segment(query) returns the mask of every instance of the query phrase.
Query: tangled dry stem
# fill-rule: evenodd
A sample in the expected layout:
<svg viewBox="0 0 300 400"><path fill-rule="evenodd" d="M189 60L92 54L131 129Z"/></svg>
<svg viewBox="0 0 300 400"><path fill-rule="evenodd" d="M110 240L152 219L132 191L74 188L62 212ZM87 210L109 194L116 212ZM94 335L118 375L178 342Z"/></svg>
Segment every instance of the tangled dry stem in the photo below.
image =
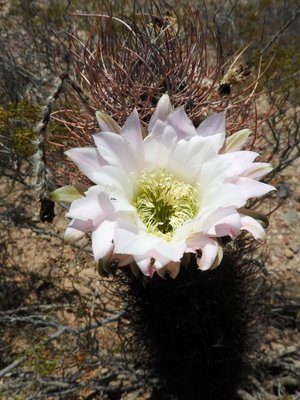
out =
<svg viewBox="0 0 300 400"><path fill-rule="evenodd" d="M77 82L73 79L70 88L66 92L66 106L52 115L55 120L64 124L67 130L67 135L53 135L48 138L48 166L56 171L56 184L60 185L66 176L78 178L78 172L71 163L61 156L61 151L70 147L92 145L92 136L98 129L94 112L100 110L108 114L121 125L135 106L138 110L142 125L146 128L158 100L163 93L168 93L175 108L183 105L196 126L209 114L227 110L227 131L229 135L238 130L246 127L254 130L253 140L249 147L254 148L259 137L257 129L268 116L269 112L258 114L255 105L256 95L255 90L261 73L251 82L246 83L250 71L239 62L243 51L237 53L230 64L222 59L222 48L220 39L214 32L205 16L189 6L182 6L175 10L163 3L152 1L147 9L137 2L130 16L120 18L114 15L109 7L101 14L80 15L84 18L94 19L94 25L84 45L77 38L71 41L69 51L72 56Z"/></svg>

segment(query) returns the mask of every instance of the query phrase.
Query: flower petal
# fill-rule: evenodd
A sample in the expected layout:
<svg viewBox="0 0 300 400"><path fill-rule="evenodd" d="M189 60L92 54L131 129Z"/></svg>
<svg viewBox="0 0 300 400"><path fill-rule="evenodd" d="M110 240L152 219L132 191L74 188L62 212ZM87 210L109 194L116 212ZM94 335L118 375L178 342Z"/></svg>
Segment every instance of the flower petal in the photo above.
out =
<svg viewBox="0 0 300 400"><path fill-rule="evenodd" d="M171 126L176 130L176 135L177 133L178 140L183 139L190 138L188 137L196 136L197 134L196 130L191 120L187 115L185 111L183 106L177 109L168 115L165 122Z"/></svg>
<svg viewBox="0 0 300 400"><path fill-rule="evenodd" d="M102 132L93 136L94 141L97 147L98 151L102 158L106 160L107 164L118 167L129 173L137 170L138 166L142 164L142 155L138 153L134 153L126 139L120 135L110 132Z"/></svg>
<svg viewBox="0 0 300 400"><path fill-rule="evenodd" d="M197 262L199 269L203 270L207 270L212 267L218 254L218 247L219 245L217 241L203 234L199 233L199 234L195 235L187 240L187 247L191 249L192 251L196 252L196 250L201 250L201 256L197 257Z"/></svg>
<svg viewBox="0 0 300 400"><path fill-rule="evenodd" d="M108 253L113 251L114 246L113 244L113 240L116 223L115 221L105 221L99 225L92 233L92 244L93 254L96 261L105 257Z"/></svg>
<svg viewBox="0 0 300 400"><path fill-rule="evenodd" d="M229 182L228 183L218 182L218 179L214 179L211 184L207 188L206 192L204 186L204 193L203 188L200 195L201 203L201 211L206 212L208 209L213 210L220 207L222 208L233 207L239 208L244 206L246 201L237 185Z"/></svg>
<svg viewBox="0 0 300 400"><path fill-rule="evenodd" d="M236 177L238 178L234 178L234 183L236 187L240 192L245 201L251 198L256 197L261 197L273 190L276 190L273 186L260 182L254 180L246 177Z"/></svg>
<svg viewBox="0 0 300 400"><path fill-rule="evenodd" d="M156 271L154 265L155 260L154 260L151 258L143 258L138 261L136 261L138 266L144 275L152 277L153 275Z"/></svg>
<svg viewBox="0 0 300 400"><path fill-rule="evenodd" d="M136 159L140 162L139 169L144 168L144 148L140 122L138 113L136 109L134 109L127 119L120 133L123 138L125 138L128 143L130 148L134 154L139 155Z"/></svg>
<svg viewBox="0 0 300 400"><path fill-rule="evenodd" d="M93 225L91 221L73 220L72 220L66 229L64 235L64 240L69 243L72 243L82 238L87 232L91 232L93 228Z"/></svg>
<svg viewBox="0 0 300 400"><path fill-rule="evenodd" d="M151 133L157 121L158 120L165 121L167 117L172 111L172 107L169 96L165 93L159 100L155 111L153 115L151 116L148 127L148 132Z"/></svg>
<svg viewBox="0 0 300 400"><path fill-rule="evenodd" d="M135 183L134 174L126 174L126 172L116 166L106 165L97 171L94 175L94 179L97 183L98 187L110 194L114 197L113 195L119 193L123 194L127 199L131 200L133 196L133 188Z"/></svg>
<svg viewBox="0 0 300 400"><path fill-rule="evenodd" d="M167 168L178 178L190 183L195 183L195 179L203 163L216 156L219 150L222 146L224 142L224 134L218 134L213 137L207 137L195 136L187 140L180 140L174 148L170 151L168 164Z"/></svg>
<svg viewBox="0 0 300 400"><path fill-rule="evenodd" d="M69 211L66 215L70 218L83 221L93 221L93 226L97 226L99 222L109 216L114 212L114 208L109 197L107 193L103 192L98 186L92 186L87 192L85 197L74 201L71 205Z"/></svg>
<svg viewBox="0 0 300 400"><path fill-rule="evenodd" d="M79 230L75 229L71 227L67 227L64 233L64 241L67 243L73 243L78 240L82 238L85 234L85 233Z"/></svg>
<svg viewBox="0 0 300 400"><path fill-rule="evenodd" d="M229 236L234 239L240 232L241 226L241 222L239 213L233 208L219 208L206 219L203 225L203 231L206 232L210 236L221 237L225 236Z"/></svg>
<svg viewBox="0 0 300 400"><path fill-rule="evenodd" d="M251 233L256 240L259 239L263 239L265 235L265 231L259 222L258 223L255 219L248 216L245 216L241 215L241 230L245 230Z"/></svg>
<svg viewBox="0 0 300 400"><path fill-rule="evenodd" d="M167 259L177 262L181 259L184 253L186 246L185 242L183 240L179 241L175 241L169 242L162 240L160 240L157 244L155 248L156 254L156 259L160 261L160 256Z"/></svg>
<svg viewBox="0 0 300 400"><path fill-rule="evenodd" d="M272 167L269 163L263 163L258 162L251 164L247 169L240 174L240 175L253 179L260 179L262 178L270 172L271 172L273 168Z"/></svg>
<svg viewBox="0 0 300 400"><path fill-rule="evenodd" d="M97 172L102 166L108 164L99 154L95 148L74 148L64 152L74 163L76 163L82 173L88 177L92 182L97 183L95 176Z"/></svg>
<svg viewBox="0 0 300 400"><path fill-rule="evenodd" d="M224 162L230 163L230 167L226 169L226 172L227 176L236 176L240 174L248 168L250 167L250 166L257 157L258 153L250 151L235 151L237 152L233 152L219 155L220 159Z"/></svg>
<svg viewBox="0 0 300 400"><path fill-rule="evenodd" d="M117 254L113 252L114 249L114 245L111 249L111 251L107 252L105 256L100 259L99 258L97 269L100 275L106 277L110 275L110 274L115 275L117 268L120 267L129 265L130 263L134 261L132 256L130 255Z"/></svg>
<svg viewBox="0 0 300 400"><path fill-rule="evenodd" d="M201 136L209 136L214 135L220 133L225 133L225 112L220 112L222 113L216 113L208 117L200 124L196 130L197 134Z"/></svg>
<svg viewBox="0 0 300 400"><path fill-rule="evenodd" d="M166 274L169 274L171 278L175 279L179 272L180 268L180 262L175 262L171 261L162 268L158 269L156 269L156 273L161 277L164 278Z"/></svg>
<svg viewBox="0 0 300 400"><path fill-rule="evenodd" d="M167 125L162 121L158 120L155 125L151 134L146 137L144 141L145 156L146 166L149 171L154 169L165 168L167 165L170 153L172 149L176 144L177 136L175 130L171 127Z"/></svg>
<svg viewBox="0 0 300 400"><path fill-rule="evenodd" d="M136 222L123 219L119 221L114 237L115 248L115 252L121 254L132 254L136 261L136 256L143 256L153 249L159 243L160 239L149 234L138 227Z"/></svg>

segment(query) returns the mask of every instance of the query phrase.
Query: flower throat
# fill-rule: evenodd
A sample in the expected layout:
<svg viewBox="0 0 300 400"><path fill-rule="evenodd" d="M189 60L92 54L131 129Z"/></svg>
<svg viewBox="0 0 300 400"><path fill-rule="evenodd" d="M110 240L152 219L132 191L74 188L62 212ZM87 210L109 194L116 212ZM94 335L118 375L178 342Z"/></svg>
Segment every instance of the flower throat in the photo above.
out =
<svg viewBox="0 0 300 400"><path fill-rule="evenodd" d="M161 170L152 173L144 174L138 182L137 190L135 195L133 204L136 208L140 219L146 226L149 232L156 236L162 237L166 240L171 240L175 229L182 225L186 221L194 218L197 212L197 190L187 183L178 180L172 174L168 174Z"/></svg>

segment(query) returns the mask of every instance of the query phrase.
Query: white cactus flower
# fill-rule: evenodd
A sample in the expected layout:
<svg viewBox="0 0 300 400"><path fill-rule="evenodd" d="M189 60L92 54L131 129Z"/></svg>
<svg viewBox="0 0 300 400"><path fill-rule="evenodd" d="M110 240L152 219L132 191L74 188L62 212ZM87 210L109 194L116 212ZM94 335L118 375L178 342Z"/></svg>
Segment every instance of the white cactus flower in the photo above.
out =
<svg viewBox="0 0 300 400"><path fill-rule="evenodd" d="M275 188L258 180L272 170L269 164L254 162L258 153L240 150L250 134L250 130L242 130L225 139L225 113L218 113L206 118L196 129L182 107L173 110L168 96L163 94L149 123L148 134L143 141L138 112L134 109L121 129L107 114L97 113L98 122L103 131L93 136L95 148L76 148L66 151L67 155L94 184L79 198L72 202L67 216L72 219L65 233L67 240L77 240L87 232L91 232L94 260L115 260L120 267L134 261L145 275L152 276L155 271L162 276L167 272L174 278L178 274L181 261L185 253L197 253L199 269L206 270L219 264L222 257L221 237L229 236L233 239L246 229L256 238L264 237L264 229L258 221L240 210L250 198L261 197Z"/></svg>

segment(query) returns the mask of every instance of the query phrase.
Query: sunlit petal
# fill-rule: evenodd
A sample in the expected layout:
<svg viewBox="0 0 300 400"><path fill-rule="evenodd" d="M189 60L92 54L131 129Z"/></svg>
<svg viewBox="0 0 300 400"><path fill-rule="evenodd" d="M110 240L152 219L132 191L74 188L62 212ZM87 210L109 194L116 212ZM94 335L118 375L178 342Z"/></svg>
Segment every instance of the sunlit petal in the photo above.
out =
<svg viewBox="0 0 300 400"><path fill-rule="evenodd" d="M241 230L245 230L251 233L255 239L263 239L265 235L265 231L260 223L255 220L255 219L248 216L243 216L242 214L241 219Z"/></svg>
<svg viewBox="0 0 300 400"><path fill-rule="evenodd" d="M225 114L226 113L222 112L220 113L216 113L208 117L200 124L196 130L198 135L203 136L209 136L214 135L220 133L225 133Z"/></svg>
<svg viewBox="0 0 300 400"><path fill-rule="evenodd" d="M166 123L173 127L176 131L178 139L178 140L185 139L189 138L193 136L196 136L197 134L196 130L192 122L188 117L184 109L184 107L180 107L168 115L167 120L166 118Z"/></svg>
<svg viewBox="0 0 300 400"><path fill-rule="evenodd" d="M167 117L171 112L172 111L172 107L169 96L165 93L159 100L156 109L154 113L150 119L148 129L149 133L151 133L155 125L158 120L163 121L165 121Z"/></svg>

